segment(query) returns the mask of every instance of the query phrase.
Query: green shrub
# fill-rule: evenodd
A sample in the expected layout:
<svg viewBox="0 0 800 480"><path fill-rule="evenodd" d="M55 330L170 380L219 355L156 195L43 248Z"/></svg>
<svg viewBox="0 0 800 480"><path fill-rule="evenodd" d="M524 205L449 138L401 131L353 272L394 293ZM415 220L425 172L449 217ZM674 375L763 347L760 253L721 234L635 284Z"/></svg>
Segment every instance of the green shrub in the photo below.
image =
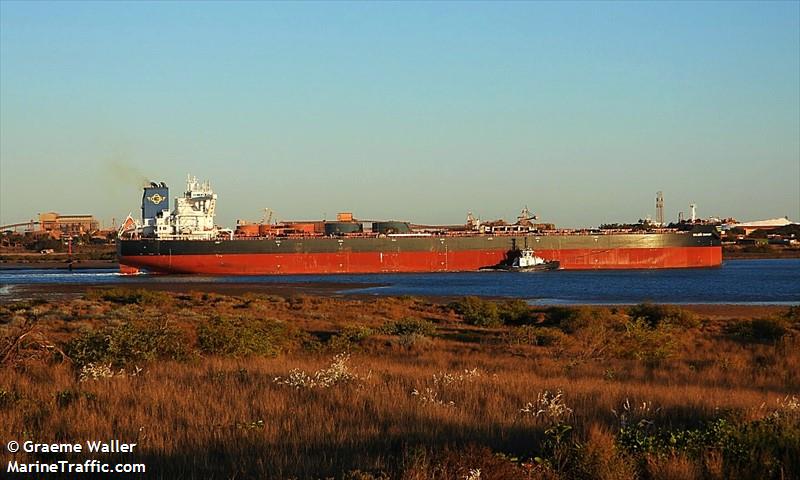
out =
<svg viewBox="0 0 800 480"><path fill-rule="evenodd" d="M430 321L422 319L409 317L401 320L387 323L381 328L381 332L388 335L405 336L409 335L430 336L435 333L435 325Z"/></svg>
<svg viewBox="0 0 800 480"><path fill-rule="evenodd" d="M583 309L579 307L574 307L555 306L547 308L546 312L546 316L548 323L551 323L559 325L576 317Z"/></svg>
<svg viewBox="0 0 800 480"><path fill-rule="evenodd" d="M347 325L338 333L329 339L327 345L328 349L335 352L349 352L359 347L362 342L376 333L374 329L363 325L355 324L357 325Z"/></svg>
<svg viewBox="0 0 800 480"><path fill-rule="evenodd" d="M797 417L786 416L776 412L763 418L738 425L727 432L727 436L722 439L723 455L730 478L798 478L800 472L800 424Z"/></svg>
<svg viewBox="0 0 800 480"><path fill-rule="evenodd" d="M303 350L310 353L319 353L328 349L329 343L325 341L325 336L318 333L312 333L304 331L297 331L297 332L293 339L297 346ZM327 341L331 341L329 337Z"/></svg>
<svg viewBox="0 0 800 480"><path fill-rule="evenodd" d="M110 345L113 332L111 328L99 330L86 330L82 332L75 338L68 342L65 348L65 353L72 359L76 366L81 367L88 364L103 361L109 356Z"/></svg>
<svg viewBox="0 0 800 480"><path fill-rule="evenodd" d="M346 338L351 341L356 342L360 342L372 336L376 333L374 329L364 325L358 324L353 325L347 325L340 331L339 335Z"/></svg>
<svg viewBox="0 0 800 480"><path fill-rule="evenodd" d="M473 325L490 327L505 324L523 324L531 322L531 310L529 305L523 300L518 299L505 301L499 301L485 300L478 297L471 296L465 297L460 301L451 303L449 307L463 316L465 322Z"/></svg>
<svg viewBox="0 0 800 480"><path fill-rule="evenodd" d="M198 326L198 346L202 353L238 357L253 355L276 355L289 340L290 333L285 323L276 320L266 319L216 317Z"/></svg>
<svg viewBox="0 0 800 480"><path fill-rule="evenodd" d="M498 303L499 315L502 323L516 325L529 323L531 319L531 310L529 305L524 300L516 299Z"/></svg>
<svg viewBox="0 0 800 480"><path fill-rule="evenodd" d="M699 462L709 452L719 453L723 462L724 478L795 478L800 471L800 425L795 418L775 412L757 420L738 422L722 418L714 419L696 428L682 429L657 428L648 420L623 426L617 435L616 443L622 450L642 460L648 455L665 456L683 453Z"/></svg>
<svg viewBox="0 0 800 480"><path fill-rule="evenodd" d="M115 367L121 367L127 364L138 362L144 362L159 358L164 359L182 360L188 356L187 340L183 332L165 321L149 320L124 323L118 326L85 331L65 345L65 351L77 366L81 367L90 363L110 363Z"/></svg>
<svg viewBox="0 0 800 480"><path fill-rule="evenodd" d="M152 304L156 305L165 303L171 299L170 295L163 292L156 292L143 289L134 289L119 287L119 288L88 290L86 297L90 300L98 300L107 301L120 304Z"/></svg>
<svg viewBox="0 0 800 480"><path fill-rule="evenodd" d="M58 391L55 395L55 401L57 406L61 408L67 407L76 401L80 398L80 392L73 390L68 389L66 390Z"/></svg>
<svg viewBox="0 0 800 480"><path fill-rule="evenodd" d="M619 357L637 359L649 364L655 364L669 357L674 353L676 346L669 327L665 325L652 326L640 317L626 323L624 334L617 345L617 353Z"/></svg>
<svg viewBox="0 0 800 480"><path fill-rule="evenodd" d="M656 326L662 323L668 323L685 327L692 327L698 325L698 320L695 314L676 306L643 303L630 307L628 311L629 316L634 319L641 318L651 326Z"/></svg>
<svg viewBox="0 0 800 480"><path fill-rule="evenodd" d="M764 318L760 319L742 320L736 322L729 326L728 332L739 339L746 341L767 342L771 343L776 342L782 338L788 333L787 322L784 318Z"/></svg>
<svg viewBox="0 0 800 480"><path fill-rule="evenodd" d="M589 328L595 329L599 326L611 328L622 331L626 320L624 316L620 315L614 309L613 311L606 308L590 307L583 306L579 307L557 307L549 307L546 312L546 323L556 326L566 333L574 333Z"/></svg>
<svg viewBox="0 0 800 480"><path fill-rule="evenodd" d="M503 320L500 315L500 310L496 302L484 300L478 297L468 296L459 301L450 304L451 308L463 317L464 321L473 325L488 327L502 325Z"/></svg>
<svg viewBox="0 0 800 480"><path fill-rule="evenodd" d="M524 325L513 328L506 333L505 338L507 343L511 345L522 345L545 346L556 345L562 341L565 335L559 330L552 328L529 325Z"/></svg>

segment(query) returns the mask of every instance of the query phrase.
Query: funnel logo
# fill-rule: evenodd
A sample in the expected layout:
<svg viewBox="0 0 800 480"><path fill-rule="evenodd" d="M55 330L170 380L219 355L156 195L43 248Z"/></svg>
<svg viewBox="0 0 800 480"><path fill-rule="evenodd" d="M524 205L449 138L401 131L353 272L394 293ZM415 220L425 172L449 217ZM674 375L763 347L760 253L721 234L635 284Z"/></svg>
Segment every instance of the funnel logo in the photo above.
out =
<svg viewBox="0 0 800 480"><path fill-rule="evenodd" d="M151 196L146 198L154 204L160 204L166 197L159 195L161 194L156 193Z"/></svg>

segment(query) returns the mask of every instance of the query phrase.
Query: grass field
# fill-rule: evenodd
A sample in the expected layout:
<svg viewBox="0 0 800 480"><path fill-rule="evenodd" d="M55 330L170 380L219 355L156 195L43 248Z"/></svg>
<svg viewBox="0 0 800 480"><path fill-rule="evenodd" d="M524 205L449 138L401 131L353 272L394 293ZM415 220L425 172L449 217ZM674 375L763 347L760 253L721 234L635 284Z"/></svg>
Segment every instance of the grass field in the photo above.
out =
<svg viewBox="0 0 800 480"><path fill-rule="evenodd" d="M144 462L150 478L526 479L633 478L798 478L800 469L800 308L768 309L753 317L711 306L694 309L661 306L528 308L523 302L468 298L447 304L412 298L361 299L303 296L227 295L110 289L93 291L81 299L0 305L0 439L52 443L112 439L138 443L135 455L104 456L103 460ZM3 473L9 460L24 462L87 458L81 454L11 454L2 448Z"/></svg>

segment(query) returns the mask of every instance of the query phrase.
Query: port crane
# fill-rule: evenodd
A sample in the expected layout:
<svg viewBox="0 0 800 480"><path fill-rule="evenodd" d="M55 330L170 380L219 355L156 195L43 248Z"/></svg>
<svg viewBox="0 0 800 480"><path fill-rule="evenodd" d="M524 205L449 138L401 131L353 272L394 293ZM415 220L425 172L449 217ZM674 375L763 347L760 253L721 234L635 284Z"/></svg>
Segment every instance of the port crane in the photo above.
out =
<svg viewBox="0 0 800 480"><path fill-rule="evenodd" d="M271 224L273 218L274 212L275 211L270 208L264 208L264 214L262 218L262 224L267 224L267 225Z"/></svg>

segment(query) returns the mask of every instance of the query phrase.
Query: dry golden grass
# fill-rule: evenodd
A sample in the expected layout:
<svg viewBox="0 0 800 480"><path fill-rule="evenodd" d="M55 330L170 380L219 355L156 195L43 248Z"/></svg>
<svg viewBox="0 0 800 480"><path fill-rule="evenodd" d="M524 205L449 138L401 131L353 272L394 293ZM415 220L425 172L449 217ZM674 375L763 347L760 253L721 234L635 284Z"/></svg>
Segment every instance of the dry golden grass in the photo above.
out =
<svg viewBox="0 0 800 480"><path fill-rule="evenodd" d="M123 304L94 293L85 299L32 305L2 305L3 332L10 337L18 324L35 317L37 335L68 352L69 342L86 330L155 318L181 331L190 354L180 361L161 359L124 364L126 374L80 382L80 368L51 350L43 357L40 343L20 349L14 363L0 368L0 439L50 442L116 439L140 444L134 457L118 456L118 460L143 462L152 478L400 478L404 479L525 478L724 478L732 472L715 448L704 449L699 456L683 451L634 455L618 441L623 410L630 422L644 419L665 430L692 429L721 418L744 422L764 418L779 408L778 401L800 393L800 340L793 326L782 339L772 342L745 342L724 332L733 319L701 315L696 327L669 327L656 340L672 343L668 354L658 358L630 356L625 349L648 349L612 327L630 318L603 308L586 313L608 327L584 326L545 347L509 341L510 327L483 328L467 325L447 306L414 299L385 298L366 300L317 297L294 298L160 293ZM285 322L287 329L276 356L218 357L197 353L197 328L217 315L249 320ZM337 352L330 346L351 351L345 370L321 372L335 379L314 388L285 384L294 369L312 375L327 368ZM542 392L561 392L571 414L557 418L520 412ZM436 325L434 334L389 334L386 323L422 318ZM790 459L777 468L777 479L799 474ZM550 429L558 424L572 427L562 440L555 440ZM44 460L41 456L16 454L19 461ZM791 441L784 454L800 456ZM800 428L793 416L795 440Z"/></svg>

